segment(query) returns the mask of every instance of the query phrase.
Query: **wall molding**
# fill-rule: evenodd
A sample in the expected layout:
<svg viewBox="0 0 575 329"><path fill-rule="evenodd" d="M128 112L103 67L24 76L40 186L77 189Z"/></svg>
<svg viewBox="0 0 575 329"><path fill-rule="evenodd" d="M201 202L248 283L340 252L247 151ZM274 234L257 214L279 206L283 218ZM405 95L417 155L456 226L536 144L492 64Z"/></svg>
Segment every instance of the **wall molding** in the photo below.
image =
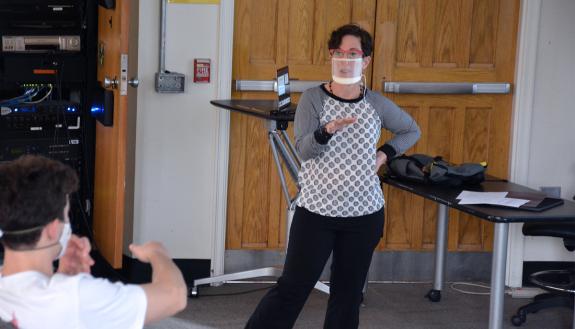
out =
<svg viewBox="0 0 575 329"><path fill-rule="evenodd" d="M535 86L535 77L541 8L542 0L522 0L521 5L521 12L516 60L515 85L515 92L513 104L513 116L511 161L510 166L510 180L516 184L527 185L528 181L531 138L531 132ZM522 224L510 224L508 245L506 285L512 287L521 287L522 283L524 248L524 237L521 230Z"/></svg>
<svg viewBox="0 0 575 329"><path fill-rule="evenodd" d="M224 274L224 262L225 256L227 195L229 150L229 141L230 119L229 111L217 110L218 122L216 160L215 194L216 205L213 232L212 260L210 272L212 276ZM233 37L234 13L234 0L223 0L220 2L219 29L218 62L217 77L217 99L231 99L232 73Z"/></svg>
<svg viewBox="0 0 575 329"><path fill-rule="evenodd" d="M429 282L433 279L434 269L434 251L374 251L368 275L369 282ZM492 252L447 252L446 257L444 277L445 282L463 281L468 282L489 282L491 272ZM285 252L280 250L247 250L226 250L226 273L232 273L277 265L283 263L285 259ZM330 276L331 257L327 261L321 276L321 280L329 280ZM257 278L253 280L269 280L269 278ZM443 288L447 289L446 283Z"/></svg>
<svg viewBox="0 0 575 329"><path fill-rule="evenodd" d="M125 283L141 284L150 283L152 280L152 266L148 263L144 263L135 258L129 257L123 254L123 267L117 272L117 276ZM174 264L179 268L187 285L192 287L194 280L205 277L208 275L210 267L210 260L204 259L173 259ZM115 281L113 276L110 280Z"/></svg>

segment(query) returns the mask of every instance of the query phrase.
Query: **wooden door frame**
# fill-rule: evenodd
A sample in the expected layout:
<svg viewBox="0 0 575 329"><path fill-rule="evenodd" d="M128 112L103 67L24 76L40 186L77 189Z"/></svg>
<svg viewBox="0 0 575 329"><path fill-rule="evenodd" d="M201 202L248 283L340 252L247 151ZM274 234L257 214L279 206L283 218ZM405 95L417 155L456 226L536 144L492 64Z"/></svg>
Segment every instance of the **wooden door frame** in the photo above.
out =
<svg viewBox="0 0 575 329"><path fill-rule="evenodd" d="M528 186L528 180L532 121L538 39L540 26L541 0L522 0L520 4L520 16L517 43L516 66L514 92L514 98L512 111L513 119L510 159L510 180L515 183ZM506 285L512 287L522 287L524 250L524 237L522 233L522 223L510 224L508 245Z"/></svg>
<svg viewBox="0 0 575 329"><path fill-rule="evenodd" d="M214 227L212 231L214 232L212 251L211 270L212 275L220 275L224 274L224 266L226 239L227 213L227 198L228 176L230 120L230 116L229 111L217 110L218 116L217 148L216 153L216 173L215 182L216 190L215 205L216 203L215 216L213 223ZM217 99L227 99L231 98L233 54L234 12L234 0L223 0L220 2L219 23L219 39L218 43L219 47L217 75Z"/></svg>
<svg viewBox="0 0 575 329"><path fill-rule="evenodd" d="M126 203L126 191L125 186L127 147L126 143L127 125L127 106L128 102L127 95L120 95L120 88L106 88L114 93L114 121L112 126L104 126L100 123L96 123L95 134L94 204L93 217L93 234L103 257L115 268L122 268L123 246ZM104 80L104 76L108 74L112 77L120 77L121 55L128 52L128 37L130 22L130 7L132 0L119 1L115 9L105 9L99 5L98 30L98 43L104 42L106 62L102 67L98 65L97 77L100 84ZM109 24L110 34L103 34L104 29L101 24ZM119 28L112 28L112 17Z"/></svg>

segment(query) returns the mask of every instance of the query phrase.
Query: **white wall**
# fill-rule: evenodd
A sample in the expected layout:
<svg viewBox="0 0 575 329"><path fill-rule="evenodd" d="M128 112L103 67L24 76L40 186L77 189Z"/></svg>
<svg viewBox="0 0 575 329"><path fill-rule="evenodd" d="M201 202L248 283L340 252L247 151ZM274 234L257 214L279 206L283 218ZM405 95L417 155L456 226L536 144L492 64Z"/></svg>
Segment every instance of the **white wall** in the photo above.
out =
<svg viewBox="0 0 575 329"><path fill-rule="evenodd" d="M216 80L218 49L219 5L167 4L167 38L166 69L172 71L186 74L186 91L182 94L159 94L154 91L154 74L158 71L159 45L160 1L140 1L138 67L139 78L136 159L133 239L136 244L151 240L163 241L173 258L208 259L212 257L214 220L216 209L216 159L218 123L219 115L208 102L217 96L217 84ZM210 84L194 84L192 80L194 58L210 58L212 62L212 79Z"/></svg>
<svg viewBox="0 0 575 329"><path fill-rule="evenodd" d="M562 198L571 199L575 194L575 101L575 19L575 0L555 0L553 1L541 1L541 6L535 72L535 79L532 117L527 185L537 189L542 186L560 186ZM524 247L524 261L573 261L575 256L563 247L562 241L555 238L542 238L526 237Z"/></svg>

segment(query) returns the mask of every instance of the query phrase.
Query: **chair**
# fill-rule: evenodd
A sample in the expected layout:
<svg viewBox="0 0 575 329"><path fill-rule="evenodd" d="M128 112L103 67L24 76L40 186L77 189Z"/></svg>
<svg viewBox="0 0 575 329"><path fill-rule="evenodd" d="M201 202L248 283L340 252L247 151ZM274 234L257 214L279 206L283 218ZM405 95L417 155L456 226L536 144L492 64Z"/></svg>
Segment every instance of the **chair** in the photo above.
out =
<svg viewBox="0 0 575 329"><path fill-rule="evenodd" d="M521 326L526 320L527 314L536 312L543 309L553 307L568 307L574 310L575 276L575 271L573 270L557 270L541 271L530 275L530 281L539 287L548 291L548 293L543 293L535 296L533 302L523 306L518 309L515 315L512 316L511 321L514 326ZM562 222L556 223L534 222L528 222L524 224L522 231L524 235L537 236L548 236L562 238L566 249L570 251L575 251L575 222Z"/></svg>

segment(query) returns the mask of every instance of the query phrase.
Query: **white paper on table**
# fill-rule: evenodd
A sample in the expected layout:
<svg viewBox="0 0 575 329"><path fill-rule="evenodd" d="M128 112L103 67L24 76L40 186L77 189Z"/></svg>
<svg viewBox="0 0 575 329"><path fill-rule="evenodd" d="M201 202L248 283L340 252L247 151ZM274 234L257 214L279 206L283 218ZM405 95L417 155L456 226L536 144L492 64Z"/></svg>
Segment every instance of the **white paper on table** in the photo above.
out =
<svg viewBox="0 0 575 329"><path fill-rule="evenodd" d="M499 204L503 198L501 197L488 197L484 196L482 197L478 197L472 196L474 197L467 197L459 200L459 204Z"/></svg>
<svg viewBox="0 0 575 329"><path fill-rule="evenodd" d="M495 199L505 198L508 193L509 192L477 192L464 190L458 195L456 199L466 199L471 198L486 199L490 199L497 198Z"/></svg>
<svg viewBox="0 0 575 329"><path fill-rule="evenodd" d="M498 205L517 208L529 202L529 200L512 198L505 198L501 199L499 204Z"/></svg>
<svg viewBox="0 0 575 329"><path fill-rule="evenodd" d="M471 197L469 198L461 199L458 204L484 204L497 205L517 208L529 202L529 200L510 198L479 198Z"/></svg>

